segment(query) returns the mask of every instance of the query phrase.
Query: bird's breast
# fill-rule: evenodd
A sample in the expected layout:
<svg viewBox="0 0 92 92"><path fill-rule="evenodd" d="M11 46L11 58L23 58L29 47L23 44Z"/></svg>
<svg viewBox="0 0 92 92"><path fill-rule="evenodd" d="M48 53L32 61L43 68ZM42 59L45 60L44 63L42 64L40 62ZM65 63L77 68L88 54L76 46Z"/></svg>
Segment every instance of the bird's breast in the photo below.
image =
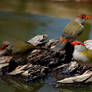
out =
<svg viewBox="0 0 92 92"><path fill-rule="evenodd" d="M88 50L88 49L84 51L80 54L87 56L85 57L87 57L89 61L92 61L92 50Z"/></svg>
<svg viewBox="0 0 92 92"><path fill-rule="evenodd" d="M86 62L90 61L89 60L86 55L81 53L82 52L74 51L73 56L74 59L78 61Z"/></svg>

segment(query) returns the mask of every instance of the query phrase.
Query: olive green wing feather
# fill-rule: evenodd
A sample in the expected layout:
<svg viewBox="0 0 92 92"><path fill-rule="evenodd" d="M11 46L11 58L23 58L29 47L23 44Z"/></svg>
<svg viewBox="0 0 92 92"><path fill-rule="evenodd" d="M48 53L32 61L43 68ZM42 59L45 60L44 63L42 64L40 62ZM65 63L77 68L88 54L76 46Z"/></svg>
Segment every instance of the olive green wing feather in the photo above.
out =
<svg viewBox="0 0 92 92"><path fill-rule="evenodd" d="M35 47L33 45L23 41L18 41L14 44L15 46L11 49L13 49L12 52L12 54L15 54L20 53L20 54L25 52L28 51L33 50Z"/></svg>
<svg viewBox="0 0 92 92"><path fill-rule="evenodd" d="M63 36L66 38L75 38L79 35L80 35L83 30L83 26L79 23L75 21L72 22L69 23L69 25L68 23L64 29Z"/></svg>

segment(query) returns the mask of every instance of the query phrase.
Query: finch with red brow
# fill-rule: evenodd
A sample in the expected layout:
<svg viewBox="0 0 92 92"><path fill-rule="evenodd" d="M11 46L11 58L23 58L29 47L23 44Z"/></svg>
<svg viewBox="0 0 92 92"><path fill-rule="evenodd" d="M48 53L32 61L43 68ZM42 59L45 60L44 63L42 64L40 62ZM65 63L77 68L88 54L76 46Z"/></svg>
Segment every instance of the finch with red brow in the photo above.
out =
<svg viewBox="0 0 92 92"><path fill-rule="evenodd" d="M65 45L69 42L71 42L75 40L83 31L84 29L84 25L85 21L89 19L89 16L88 16L84 14L79 15L81 16L77 16L77 18L66 25L62 34L62 36L59 41L53 49L53 51L57 52L64 49Z"/></svg>

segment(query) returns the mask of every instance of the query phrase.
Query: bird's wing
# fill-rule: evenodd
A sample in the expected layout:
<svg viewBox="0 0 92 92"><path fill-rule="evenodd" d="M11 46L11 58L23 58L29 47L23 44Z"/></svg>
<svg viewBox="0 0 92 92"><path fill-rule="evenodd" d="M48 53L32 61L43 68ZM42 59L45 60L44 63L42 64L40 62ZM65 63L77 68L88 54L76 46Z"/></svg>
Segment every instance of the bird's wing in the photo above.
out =
<svg viewBox="0 0 92 92"><path fill-rule="evenodd" d="M15 44L15 45L12 52L14 54L19 53L23 53L34 48L35 47L31 44L27 43L23 41L17 41Z"/></svg>
<svg viewBox="0 0 92 92"><path fill-rule="evenodd" d="M84 41L84 44L87 49L92 50L92 40L88 40Z"/></svg>
<svg viewBox="0 0 92 92"><path fill-rule="evenodd" d="M83 30L84 27L79 23L75 21L70 22L69 25L68 23L64 29L63 36L66 38L75 38L79 35L80 35Z"/></svg>

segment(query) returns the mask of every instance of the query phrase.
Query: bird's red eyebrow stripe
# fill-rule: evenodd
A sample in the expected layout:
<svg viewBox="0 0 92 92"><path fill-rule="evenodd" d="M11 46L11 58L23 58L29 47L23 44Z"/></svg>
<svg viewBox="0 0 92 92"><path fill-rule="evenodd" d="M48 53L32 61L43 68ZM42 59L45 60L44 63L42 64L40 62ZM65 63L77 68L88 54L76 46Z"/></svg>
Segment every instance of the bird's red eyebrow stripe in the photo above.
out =
<svg viewBox="0 0 92 92"><path fill-rule="evenodd" d="M81 44L79 45L85 46L82 42L76 41L72 42L71 44L75 46L76 45Z"/></svg>
<svg viewBox="0 0 92 92"><path fill-rule="evenodd" d="M80 42L80 45L85 46L84 44Z"/></svg>
<svg viewBox="0 0 92 92"><path fill-rule="evenodd" d="M85 16L84 15L85 19L89 19L91 17L89 16ZM80 18L81 17L83 16L81 14L80 16L76 16Z"/></svg>
<svg viewBox="0 0 92 92"><path fill-rule="evenodd" d="M83 16L76 16L80 18L81 17Z"/></svg>

